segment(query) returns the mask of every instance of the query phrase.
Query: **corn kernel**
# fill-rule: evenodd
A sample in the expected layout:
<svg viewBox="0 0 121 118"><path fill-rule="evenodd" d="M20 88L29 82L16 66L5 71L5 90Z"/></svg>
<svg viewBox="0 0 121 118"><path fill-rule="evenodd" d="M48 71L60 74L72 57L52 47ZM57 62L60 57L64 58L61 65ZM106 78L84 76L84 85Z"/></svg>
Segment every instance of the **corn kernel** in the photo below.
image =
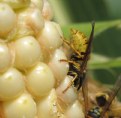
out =
<svg viewBox="0 0 121 118"><path fill-rule="evenodd" d="M14 9L18 9L28 7L30 3L30 0L0 0L3 2L8 4Z"/></svg>
<svg viewBox="0 0 121 118"><path fill-rule="evenodd" d="M54 86L55 82L55 80L52 72L49 67L45 64L41 62L38 63L38 64L28 71L27 76L27 87L30 93L34 96L38 98L43 97L41 96L47 95Z"/></svg>
<svg viewBox="0 0 121 118"><path fill-rule="evenodd" d="M56 24L50 21L45 21L45 25L42 31L40 33L40 37L39 35L38 39L41 45L43 45L44 48L50 51L53 50L57 49L58 48L62 45L62 41L61 36L63 35L60 34L60 30L57 29L60 29L56 27L58 26L54 25Z"/></svg>
<svg viewBox="0 0 121 118"><path fill-rule="evenodd" d="M40 9L40 11L42 11L44 2L42 1L44 0L31 0L31 2L32 6L36 6L35 7Z"/></svg>
<svg viewBox="0 0 121 118"><path fill-rule="evenodd" d="M46 0L44 0L44 3L42 11L43 17L47 20L51 20L53 17L53 12L51 7L48 1Z"/></svg>
<svg viewBox="0 0 121 118"><path fill-rule="evenodd" d="M43 56L42 58L42 54L41 49L39 44L34 37L30 36L26 36L26 37L21 38L15 41L15 65L17 68L24 69L32 66L38 62L40 60L42 60Z"/></svg>
<svg viewBox="0 0 121 118"><path fill-rule="evenodd" d="M3 105L4 110L5 118L34 118L36 115L37 110L36 108L36 104L30 95L26 93L24 93L19 97L10 101L4 102Z"/></svg>
<svg viewBox="0 0 121 118"><path fill-rule="evenodd" d="M12 57L11 53L9 49L5 43L0 43L0 72L2 72L8 69L10 66L12 62Z"/></svg>
<svg viewBox="0 0 121 118"><path fill-rule="evenodd" d="M57 95L66 103L68 104L72 104L77 98L77 94L73 87L71 85L68 90L64 93L63 92L70 83L72 79L70 76L66 76L59 86L56 88Z"/></svg>
<svg viewBox="0 0 121 118"><path fill-rule="evenodd" d="M11 68L9 69L4 73L0 75L0 100L4 101L12 99L18 96L24 91L25 87L24 80L23 81L23 76L18 70L14 68Z"/></svg>
<svg viewBox="0 0 121 118"><path fill-rule="evenodd" d="M68 70L69 70L69 66L67 62L60 62L61 58L62 59L68 60L67 59L63 51L59 49L55 50L55 51L52 56L51 61L50 59L49 65L53 72L55 77L56 78L58 82L62 81L67 74Z"/></svg>
<svg viewBox="0 0 121 118"><path fill-rule="evenodd" d="M17 20L16 14L15 13L10 6L4 3L0 3L0 36L5 36L15 27Z"/></svg>
<svg viewBox="0 0 121 118"><path fill-rule="evenodd" d="M66 117L69 118L85 118L84 112L82 107L80 103L78 103L80 102L76 100L70 108L68 108L68 109L65 114L66 114Z"/></svg>

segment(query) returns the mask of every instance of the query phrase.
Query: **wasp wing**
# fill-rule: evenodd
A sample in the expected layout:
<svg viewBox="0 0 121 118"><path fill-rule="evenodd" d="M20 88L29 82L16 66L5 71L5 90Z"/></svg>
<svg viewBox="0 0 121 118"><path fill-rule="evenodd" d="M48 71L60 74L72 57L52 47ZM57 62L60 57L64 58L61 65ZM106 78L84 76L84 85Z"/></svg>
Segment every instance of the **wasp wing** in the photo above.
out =
<svg viewBox="0 0 121 118"><path fill-rule="evenodd" d="M86 69L85 71L89 57L91 50L91 45L93 40L94 30L95 22L92 22L92 30L89 38L88 43L85 54L84 55L83 61L81 65L81 73L84 73L86 77L86 72L85 73ZM82 85L82 91L84 99L85 109L85 117L87 118L88 106L88 85L86 84L88 84L87 80L88 82L87 78L85 77L83 82Z"/></svg>
<svg viewBox="0 0 121 118"><path fill-rule="evenodd" d="M87 65L87 64L91 50L91 47L93 39L94 32L95 22L92 22L92 29L88 42L86 50L84 55L83 60L81 64L81 72L83 73L84 72Z"/></svg>

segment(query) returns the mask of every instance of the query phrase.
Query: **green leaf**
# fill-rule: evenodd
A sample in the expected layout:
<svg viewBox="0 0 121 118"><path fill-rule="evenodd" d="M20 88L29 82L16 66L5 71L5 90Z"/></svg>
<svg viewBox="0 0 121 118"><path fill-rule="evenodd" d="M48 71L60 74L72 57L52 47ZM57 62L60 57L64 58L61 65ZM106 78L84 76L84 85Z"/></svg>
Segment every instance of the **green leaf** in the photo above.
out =
<svg viewBox="0 0 121 118"><path fill-rule="evenodd" d="M67 37L69 37L70 33L70 29L72 28L80 30L80 31L85 33L85 34L89 36L91 29L91 21L90 23L86 23L72 24L65 26L62 27L63 33L64 31L64 36ZM95 36L101 34L99 33L103 32L108 29L115 26L121 25L121 20L115 20L113 21L98 22L95 22L96 26L95 24L95 33L94 34Z"/></svg>
<svg viewBox="0 0 121 118"><path fill-rule="evenodd" d="M91 60L89 62L89 69L93 70L98 69L104 69L117 68L121 68L121 57L116 58L112 59L101 55L94 54L91 56Z"/></svg>
<svg viewBox="0 0 121 118"><path fill-rule="evenodd" d="M83 23L73 24L65 26L62 27L63 33L64 31L64 36L67 37L69 37L70 33L70 29L72 28L80 30L80 31L85 33L85 34L89 36L91 28L91 22L89 23ZM95 36L100 34L100 33L105 31L106 30L111 28L112 27L121 25L121 20L113 20L115 21L111 21L99 22L95 22L95 33L94 34Z"/></svg>

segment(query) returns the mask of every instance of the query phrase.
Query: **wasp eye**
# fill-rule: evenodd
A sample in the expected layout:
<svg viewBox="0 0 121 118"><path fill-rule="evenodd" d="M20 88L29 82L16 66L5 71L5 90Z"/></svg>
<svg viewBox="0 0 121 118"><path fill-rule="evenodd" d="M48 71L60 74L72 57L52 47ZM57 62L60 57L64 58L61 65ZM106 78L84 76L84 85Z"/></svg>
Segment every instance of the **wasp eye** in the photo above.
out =
<svg viewBox="0 0 121 118"><path fill-rule="evenodd" d="M96 100L99 106L102 107L106 104L107 101L105 96L103 95L104 96L100 96L96 97Z"/></svg>

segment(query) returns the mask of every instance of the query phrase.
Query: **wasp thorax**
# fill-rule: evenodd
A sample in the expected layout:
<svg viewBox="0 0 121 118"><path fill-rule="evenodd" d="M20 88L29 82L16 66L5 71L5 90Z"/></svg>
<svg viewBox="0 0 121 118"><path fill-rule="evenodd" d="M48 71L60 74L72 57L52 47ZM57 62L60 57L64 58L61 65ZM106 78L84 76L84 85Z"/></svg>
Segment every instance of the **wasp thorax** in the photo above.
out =
<svg viewBox="0 0 121 118"><path fill-rule="evenodd" d="M79 30L71 29L71 44L72 44L74 48L80 52L85 52L86 51L87 43L87 37L81 32Z"/></svg>

